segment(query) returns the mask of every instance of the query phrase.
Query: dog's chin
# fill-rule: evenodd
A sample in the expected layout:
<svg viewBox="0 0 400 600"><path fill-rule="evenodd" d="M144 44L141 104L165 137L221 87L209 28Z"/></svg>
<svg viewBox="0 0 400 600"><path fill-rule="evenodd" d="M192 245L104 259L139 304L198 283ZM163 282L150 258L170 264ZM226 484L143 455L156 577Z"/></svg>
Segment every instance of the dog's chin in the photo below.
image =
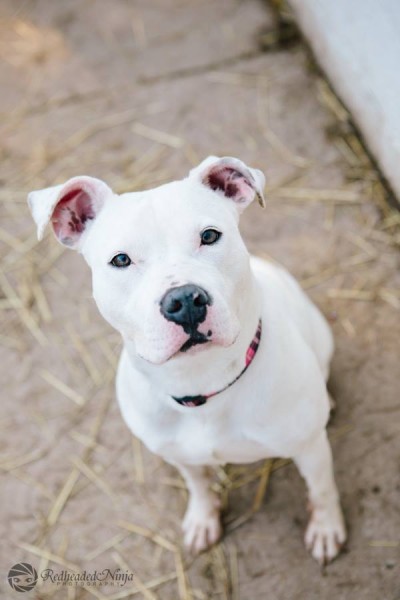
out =
<svg viewBox="0 0 400 600"><path fill-rule="evenodd" d="M212 340L196 341L190 338L179 348L173 352L167 357L163 360L155 363L161 365L174 360L178 360L185 356L194 356L206 350L213 344Z"/></svg>
<svg viewBox="0 0 400 600"><path fill-rule="evenodd" d="M237 339L237 335L232 339L217 340L209 339L201 339L201 340L189 338L180 346L172 350L163 356L159 355L150 356L137 351L138 356L143 360L153 365L162 365L172 361L178 361L188 356L192 357L206 351L214 346L218 346L227 348L233 345Z"/></svg>
<svg viewBox="0 0 400 600"><path fill-rule="evenodd" d="M186 346L187 341L182 345L167 352L169 353L162 353L154 354L137 351L137 355L143 360L150 364L160 366L165 364L180 356L185 355L193 355L197 353L199 349L210 344L193 344L189 346L191 347Z"/></svg>

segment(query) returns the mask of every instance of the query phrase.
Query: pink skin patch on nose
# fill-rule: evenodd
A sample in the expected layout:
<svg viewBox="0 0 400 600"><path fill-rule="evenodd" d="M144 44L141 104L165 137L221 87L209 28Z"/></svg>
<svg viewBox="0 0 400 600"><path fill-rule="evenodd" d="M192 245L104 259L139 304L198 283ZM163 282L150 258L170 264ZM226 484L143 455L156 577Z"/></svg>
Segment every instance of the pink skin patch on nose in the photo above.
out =
<svg viewBox="0 0 400 600"><path fill-rule="evenodd" d="M56 235L65 245L72 245L77 240L84 230L87 221L93 219L95 215L91 198L84 190L78 188L69 192L60 200L55 209L52 216L52 224Z"/></svg>

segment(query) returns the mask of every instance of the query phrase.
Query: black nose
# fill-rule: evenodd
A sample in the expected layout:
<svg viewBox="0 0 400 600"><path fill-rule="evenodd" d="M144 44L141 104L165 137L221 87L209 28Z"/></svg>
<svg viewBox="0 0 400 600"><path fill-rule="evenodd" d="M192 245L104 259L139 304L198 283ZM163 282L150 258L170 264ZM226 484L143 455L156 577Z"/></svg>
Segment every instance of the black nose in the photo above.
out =
<svg viewBox="0 0 400 600"><path fill-rule="evenodd" d="M160 303L160 308L161 312L166 319L182 326L186 333L191 333L196 330L198 324L205 320L207 309L207 305L211 305L211 299L208 293L200 287L192 284L189 284L178 287L172 288L166 292Z"/></svg>

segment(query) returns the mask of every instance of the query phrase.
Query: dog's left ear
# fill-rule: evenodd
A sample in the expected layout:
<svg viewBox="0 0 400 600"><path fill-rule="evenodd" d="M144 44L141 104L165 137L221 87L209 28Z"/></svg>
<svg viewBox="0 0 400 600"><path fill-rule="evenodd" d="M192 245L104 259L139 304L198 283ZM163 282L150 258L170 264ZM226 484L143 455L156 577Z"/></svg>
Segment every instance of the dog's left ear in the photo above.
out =
<svg viewBox="0 0 400 600"><path fill-rule="evenodd" d="M199 179L201 183L214 191L222 193L226 197L234 201L240 213L257 197L260 207L265 208L264 188L265 184L265 179L264 175L260 170L251 168L237 158L229 157L224 157L220 158L213 156L207 158L195 168L190 171L189 177L194 177Z"/></svg>

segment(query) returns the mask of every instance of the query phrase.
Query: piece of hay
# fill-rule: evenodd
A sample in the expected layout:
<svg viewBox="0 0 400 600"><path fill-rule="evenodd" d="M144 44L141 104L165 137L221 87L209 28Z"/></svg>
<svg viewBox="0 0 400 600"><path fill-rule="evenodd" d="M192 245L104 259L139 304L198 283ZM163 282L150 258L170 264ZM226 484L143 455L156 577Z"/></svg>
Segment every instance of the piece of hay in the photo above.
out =
<svg viewBox="0 0 400 600"><path fill-rule="evenodd" d="M185 143L185 142L182 138L166 133L145 125L141 123L137 122L132 125L131 130L134 133L148 139L175 149L181 148Z"/></svg>
<svg viewBox="0 0 400 600"><path fill-rule="evenodd" d="M64 508L71 493L73 488L78 480L80 476L80 471L75 466L70 472L61 489L47 517L47 524L50 528L56 523L60 515Z"/></svg>
<svg viewBox="0 0 400 600"><path fill-rule="evenodd" d="M120 527L125 529L130 532L135 533L170 551L176 553L178 550L177 546L159 534L154 532L149 529L139 525L126 521L118 521L117 524Z"/></svg>
<svg viewBox="0 0 400 600"><path fill-rule="evenodd" d="M269 480L272 468L273 463L273 459L267 459L264 464L260 477L259 484L253 502L252 509L255 513L260 509L265 493Z"/></svg>
<svg viewBox="0 0 400 600"><path fill-rule="evenodd" d="M83 460L78 457L73 457L72 460L73 464L93 483L104 493L115 502L117 501L117 497L106 482L87 464Z"/></svg>
<svg viewBox="0 0 400 600"><path fill-rule="evenodd" d="M39 373L42 378L48 383L60 392L66 397L74 402L79 406L84 406L85 402L86 402L85 398L55 376L55 375L44 369L41 369Z"/></svg>

